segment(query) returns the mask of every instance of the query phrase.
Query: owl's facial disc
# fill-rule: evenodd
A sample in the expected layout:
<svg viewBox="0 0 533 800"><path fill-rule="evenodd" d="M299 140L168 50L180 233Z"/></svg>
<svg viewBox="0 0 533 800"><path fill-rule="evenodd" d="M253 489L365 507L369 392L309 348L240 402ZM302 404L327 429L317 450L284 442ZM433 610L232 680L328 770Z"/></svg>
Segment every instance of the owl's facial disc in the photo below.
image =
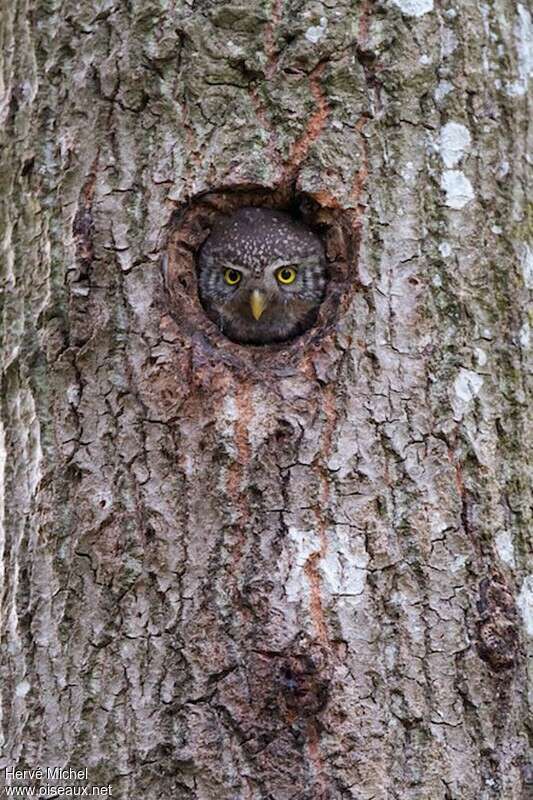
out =
<svg viewBox="0 0 533 800"><path fill-rule="evenodd" d="M254 289L250 296L250 305L253 317L257 321L259 320L263 313L267 305L267 298L265 294L258 289Z"/></svg>
<svg viewBox="0 0 533 800"><path fill-rule="evenodd" d="M255 321L259 321L263 313L269 304L270 299L265 292L255 288L250 295L250 307ZM298 272L296 267L292 265L283 265L275 268L271 273L279 285L284 286L293 284L297 277Z"/></svg>
<svg viewBox="0 0 533 800"><path fill-rule="evenodd" d="M198 261L199 293L202 304L208 315L223 334L231 340L244 344L259 345L290 340L313 325L323 298L327 275L323 244L314 232L284 212L263 208L243 207L230 216L219 219L200 249Z"/></svg>

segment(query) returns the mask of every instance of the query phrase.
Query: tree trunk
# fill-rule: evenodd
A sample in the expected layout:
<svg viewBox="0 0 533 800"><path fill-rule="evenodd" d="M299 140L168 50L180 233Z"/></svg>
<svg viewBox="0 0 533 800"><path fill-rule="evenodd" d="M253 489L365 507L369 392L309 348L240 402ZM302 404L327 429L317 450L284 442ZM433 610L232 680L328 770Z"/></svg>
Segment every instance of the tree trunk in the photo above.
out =
<svg viewBox="0 0 533 800"><path fill-rule="evenodd" d="M532 795L533 769L528 764L527 637L533 635L531 545L527 535L526 412L527 283L532 274L527 197L527 102L529 11L510 0L453 6L433 0L331 2L171 0L6 0L3 7L2 118L2 398L5 536L1 667L3 708L0 768L86 768L89 787L111 786L112 797L197 800L521 800ZM322 315L314 329L282 346L254 348L228 342L205 315L197 297L193 256L215 217L244 203L284 208L313 224L326 241L331 279ZM26 775L17 784L41 786L52 780Z"/></svg>

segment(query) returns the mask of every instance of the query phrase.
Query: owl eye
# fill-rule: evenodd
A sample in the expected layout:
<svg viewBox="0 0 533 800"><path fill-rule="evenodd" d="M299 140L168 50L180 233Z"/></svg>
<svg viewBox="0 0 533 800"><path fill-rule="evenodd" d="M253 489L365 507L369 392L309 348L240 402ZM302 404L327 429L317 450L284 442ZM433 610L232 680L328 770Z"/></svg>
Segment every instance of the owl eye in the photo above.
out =
<svg viewBox="0 0 533 800"><path fill-rule="evenodd" d="M228 285L233 286L239 283L243 274L237 270L230 268L226 268L224 271L224 280Z"/></svg>
<svg viewBox="0 0 533 800"><path fill-rule="evenodd" d="M282 267L276 272L276 276L279 283L287 285L293 283L297 276L297 270L293 267Z"/></svg>

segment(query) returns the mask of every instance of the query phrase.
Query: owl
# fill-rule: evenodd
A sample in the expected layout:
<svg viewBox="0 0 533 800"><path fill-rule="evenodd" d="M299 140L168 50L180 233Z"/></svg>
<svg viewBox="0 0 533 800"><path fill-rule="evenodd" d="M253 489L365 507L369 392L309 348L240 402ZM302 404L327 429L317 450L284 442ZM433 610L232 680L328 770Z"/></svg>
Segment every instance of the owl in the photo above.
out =
<svg viewBox="0 0 533 800"><path fill-rule="evenodd" d="M198 261L198 278L200 299L208 315L229 339L245 344L260 345L292 339L312 325L324 295L326 283L326 263L322 243L315 233L285 213L264 208L244 207L216 224L201 248Z"/></svg>

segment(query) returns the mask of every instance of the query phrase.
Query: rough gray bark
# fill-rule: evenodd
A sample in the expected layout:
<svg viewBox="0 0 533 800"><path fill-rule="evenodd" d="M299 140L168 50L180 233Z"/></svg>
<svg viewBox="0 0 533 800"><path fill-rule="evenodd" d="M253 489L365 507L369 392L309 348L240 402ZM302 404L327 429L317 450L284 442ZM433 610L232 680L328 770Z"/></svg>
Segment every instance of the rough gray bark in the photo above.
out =
<svg viewBox="0 0 533 800"><path fill-rule="evenodd" d="M533 773L528 764L527 636L533 634L531 544L527 536L526 409L527 285L532 269L526 189L528 44L531 22L526 6L506 0L452 5L438 0L219 2L204 0L4 0L2 11L2 396L5 542L1 664L3 709L0 765L88 767L90 784L112 784L114 797L207 800L341 800L523 800L531 790ZM259 353L224 340L202 316L180 234L187 204L209 190L212 209L241 201L240 189L272 205L304 198L318 220L343 220L354 239L333 319L285 348Z"/></svg>

